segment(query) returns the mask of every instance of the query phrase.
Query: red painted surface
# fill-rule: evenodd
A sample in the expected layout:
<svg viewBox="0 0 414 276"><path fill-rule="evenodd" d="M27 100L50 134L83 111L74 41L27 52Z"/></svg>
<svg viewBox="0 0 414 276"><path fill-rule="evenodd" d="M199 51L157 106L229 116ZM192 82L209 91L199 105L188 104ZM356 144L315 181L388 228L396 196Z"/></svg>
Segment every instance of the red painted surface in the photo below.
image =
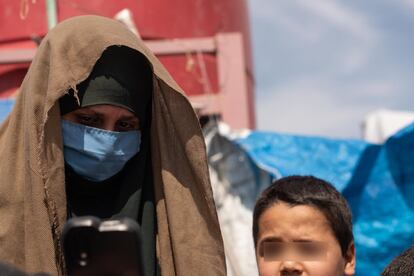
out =
<svg viewBox="0 0 414 276"><path fill-rule="evenodd" d="M22 20L20 17L20 6L24 1L16 0L18 1L0 0L0 47L2 47L5 42L12 41L30 40L30 37L35 36L43 36L47 31L47 18L46 13L45 0L37 0L36 4L32 4L32 0L27 0L29 8L26 19Z"/></svg>
<svg viewBox="0 0 414 276"><path fill-rule="evenodd" d="M241 32L243 36L246 62L246 73L248 78L249 96L251 104L249 109L254 122L254 108L252 82L252 67L249 25L246 0L119 0L115 1L101 0L56 0L59 21L78 15L93 14L111 17L126 7L132 11L135 23L144 40L170 38L168 39L203 37L213 36L221 32ZM47 30L47 20L45 0L37 0L33 3L29 0L12 1L8 0L0 0L0 50L6 48L21 48L34 47L33 38L45 36ZM168 56L163 56L159 58L181 87L190 95L196 95L210 92L219 93L217 73L217 58L213 55L202 55L202 65L197 55ZM6 97L19 87L23 76L21 66L0 65L0 84L7 80L7 84L0 85L0 97ZM26 1L29 7L26 20L20 19L20 5ZM200 71L202 66L206 67L210 86L212 91L206 91L205 78L203 79Z"/></svg>

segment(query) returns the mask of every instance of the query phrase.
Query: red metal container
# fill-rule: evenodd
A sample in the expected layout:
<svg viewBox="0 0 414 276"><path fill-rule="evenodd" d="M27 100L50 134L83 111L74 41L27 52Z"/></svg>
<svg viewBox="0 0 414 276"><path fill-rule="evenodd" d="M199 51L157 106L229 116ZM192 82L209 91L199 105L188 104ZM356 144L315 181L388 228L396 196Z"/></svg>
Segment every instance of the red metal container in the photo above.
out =
<svg viewBox="0 0 414 276"><path fill-rule="evenodd" d="M56 1L58 22L77 15L91 14L100 15L113 18L121 9L128 8L132 13L134 22L141 36L145 40L196 38L213 37L219 33L238 32L242 34L244 50L245 68L249 102L247 109L250 117L249 127L254 128L254 111L251 49L250 44L250 34L246 0L119 0L115 1L101 0L62 0ZM0 0L0 49L26 49L35 48L40 39L46 34L48 25L45 0L22 0L18 1ZM190 52L186 55L163 55L159 57L161 61L167 68L178 83L189 96L207 93L221 93L218 77L218 63L216 55L203 53L199 55ZM19 87L29 64L0 64L0 97L9 97ZM212 91L205 91L207 86ZM204 67L206 74L202 75ZM26 15L25 20L20 17ZM204 85L207 80L209 85Z"/></svg>

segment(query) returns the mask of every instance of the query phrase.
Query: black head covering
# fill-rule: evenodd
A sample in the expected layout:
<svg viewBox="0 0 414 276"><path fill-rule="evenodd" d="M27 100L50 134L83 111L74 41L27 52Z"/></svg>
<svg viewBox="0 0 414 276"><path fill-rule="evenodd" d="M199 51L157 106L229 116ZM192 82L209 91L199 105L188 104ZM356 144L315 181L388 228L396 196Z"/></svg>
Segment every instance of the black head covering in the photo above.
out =
<svg viewBox="0 0 414 276"><path fill-rule="evenodd" d="M92 72L88 78L77 86L80 106L71 91L59 100L62 115L82 107L99 104L110 104L123 107L136 114L140 121L142 141L139 153L130 160L118 174L102 182L91 182L76 174L69 166L65 165L66 189L68 208L68 217L72 217L89 215L96 216L102 219L127 217L135 220L140 224L143 237L143 254L144 276L153 276L159 272L156 256L155 242L156 222L152 168L150 149L150 134L152 87L152 69L145 57L136 51L124 46L111 46L105 51L94 67Z"/></svg>
<svg viewBox="0 0 414 276"><path fill-rule="evenodd" d="M112 46L105 50L103 54L94 67L89 77L77 86L80 106L75 96L73 90L60 99L61 114L63 115L78 108L100 104L110 104L122 107L127 109L136 115L143 126L147 120L149 104L151 100L152 84L152 70L151 66L145 57L137 51L124 46Z"/></svg>

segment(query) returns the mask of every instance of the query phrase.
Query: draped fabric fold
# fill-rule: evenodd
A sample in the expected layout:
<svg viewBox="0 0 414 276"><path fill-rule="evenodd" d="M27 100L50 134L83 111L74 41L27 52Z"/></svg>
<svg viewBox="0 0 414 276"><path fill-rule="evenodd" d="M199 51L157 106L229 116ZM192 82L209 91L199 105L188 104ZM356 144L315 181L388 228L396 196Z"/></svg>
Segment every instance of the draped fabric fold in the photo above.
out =
<svg viewBox="0 0 414 276"><path fill-rule="evenodd" d="M64 166L60 120L59 98L88 77L94 65L108 46L122 45L138 51L146 57L153 67L153 82L152 117L150 141L157 224L157 253L162 275L225 275L224 250L209 180L204 141L197 118L190 104L179 87L161 64L143 43L121 23L98 16L81 16L64 21L49 32L42 42L23 82L13 110L0 128L0 222L0 260L13 264L30 272L42 271L58 275L64 275L64 263L59 238L67 216Z"/></svg>

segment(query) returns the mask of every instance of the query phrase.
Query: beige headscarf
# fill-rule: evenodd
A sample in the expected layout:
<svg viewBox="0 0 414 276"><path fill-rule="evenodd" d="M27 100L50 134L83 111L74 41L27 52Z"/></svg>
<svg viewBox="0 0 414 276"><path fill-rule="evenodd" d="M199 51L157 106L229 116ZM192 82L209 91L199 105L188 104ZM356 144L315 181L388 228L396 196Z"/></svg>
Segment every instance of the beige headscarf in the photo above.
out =
<svg viewBox="0 0 414 276"><path fill-rule="evenodd" d="M151 136L153 170L157 223L157 254L163 275L191 276L196 275L226 275L223 245L210 184L203 137L195 113L181 90L161 64L139 39L124 26L113 20L95 16L81 16L64 21L53 29L43 40L23 82L13 110L0 129L0 261L8 262L30 272L43 271L56 275L65 273L59 237L66 220L66 203L64 166L60 120L59 99L71 88L75 89L77 84L88 77L94 65L107 47L114 45L123 45L137 50L147 57L154 69L154 85Z"/></svg>

